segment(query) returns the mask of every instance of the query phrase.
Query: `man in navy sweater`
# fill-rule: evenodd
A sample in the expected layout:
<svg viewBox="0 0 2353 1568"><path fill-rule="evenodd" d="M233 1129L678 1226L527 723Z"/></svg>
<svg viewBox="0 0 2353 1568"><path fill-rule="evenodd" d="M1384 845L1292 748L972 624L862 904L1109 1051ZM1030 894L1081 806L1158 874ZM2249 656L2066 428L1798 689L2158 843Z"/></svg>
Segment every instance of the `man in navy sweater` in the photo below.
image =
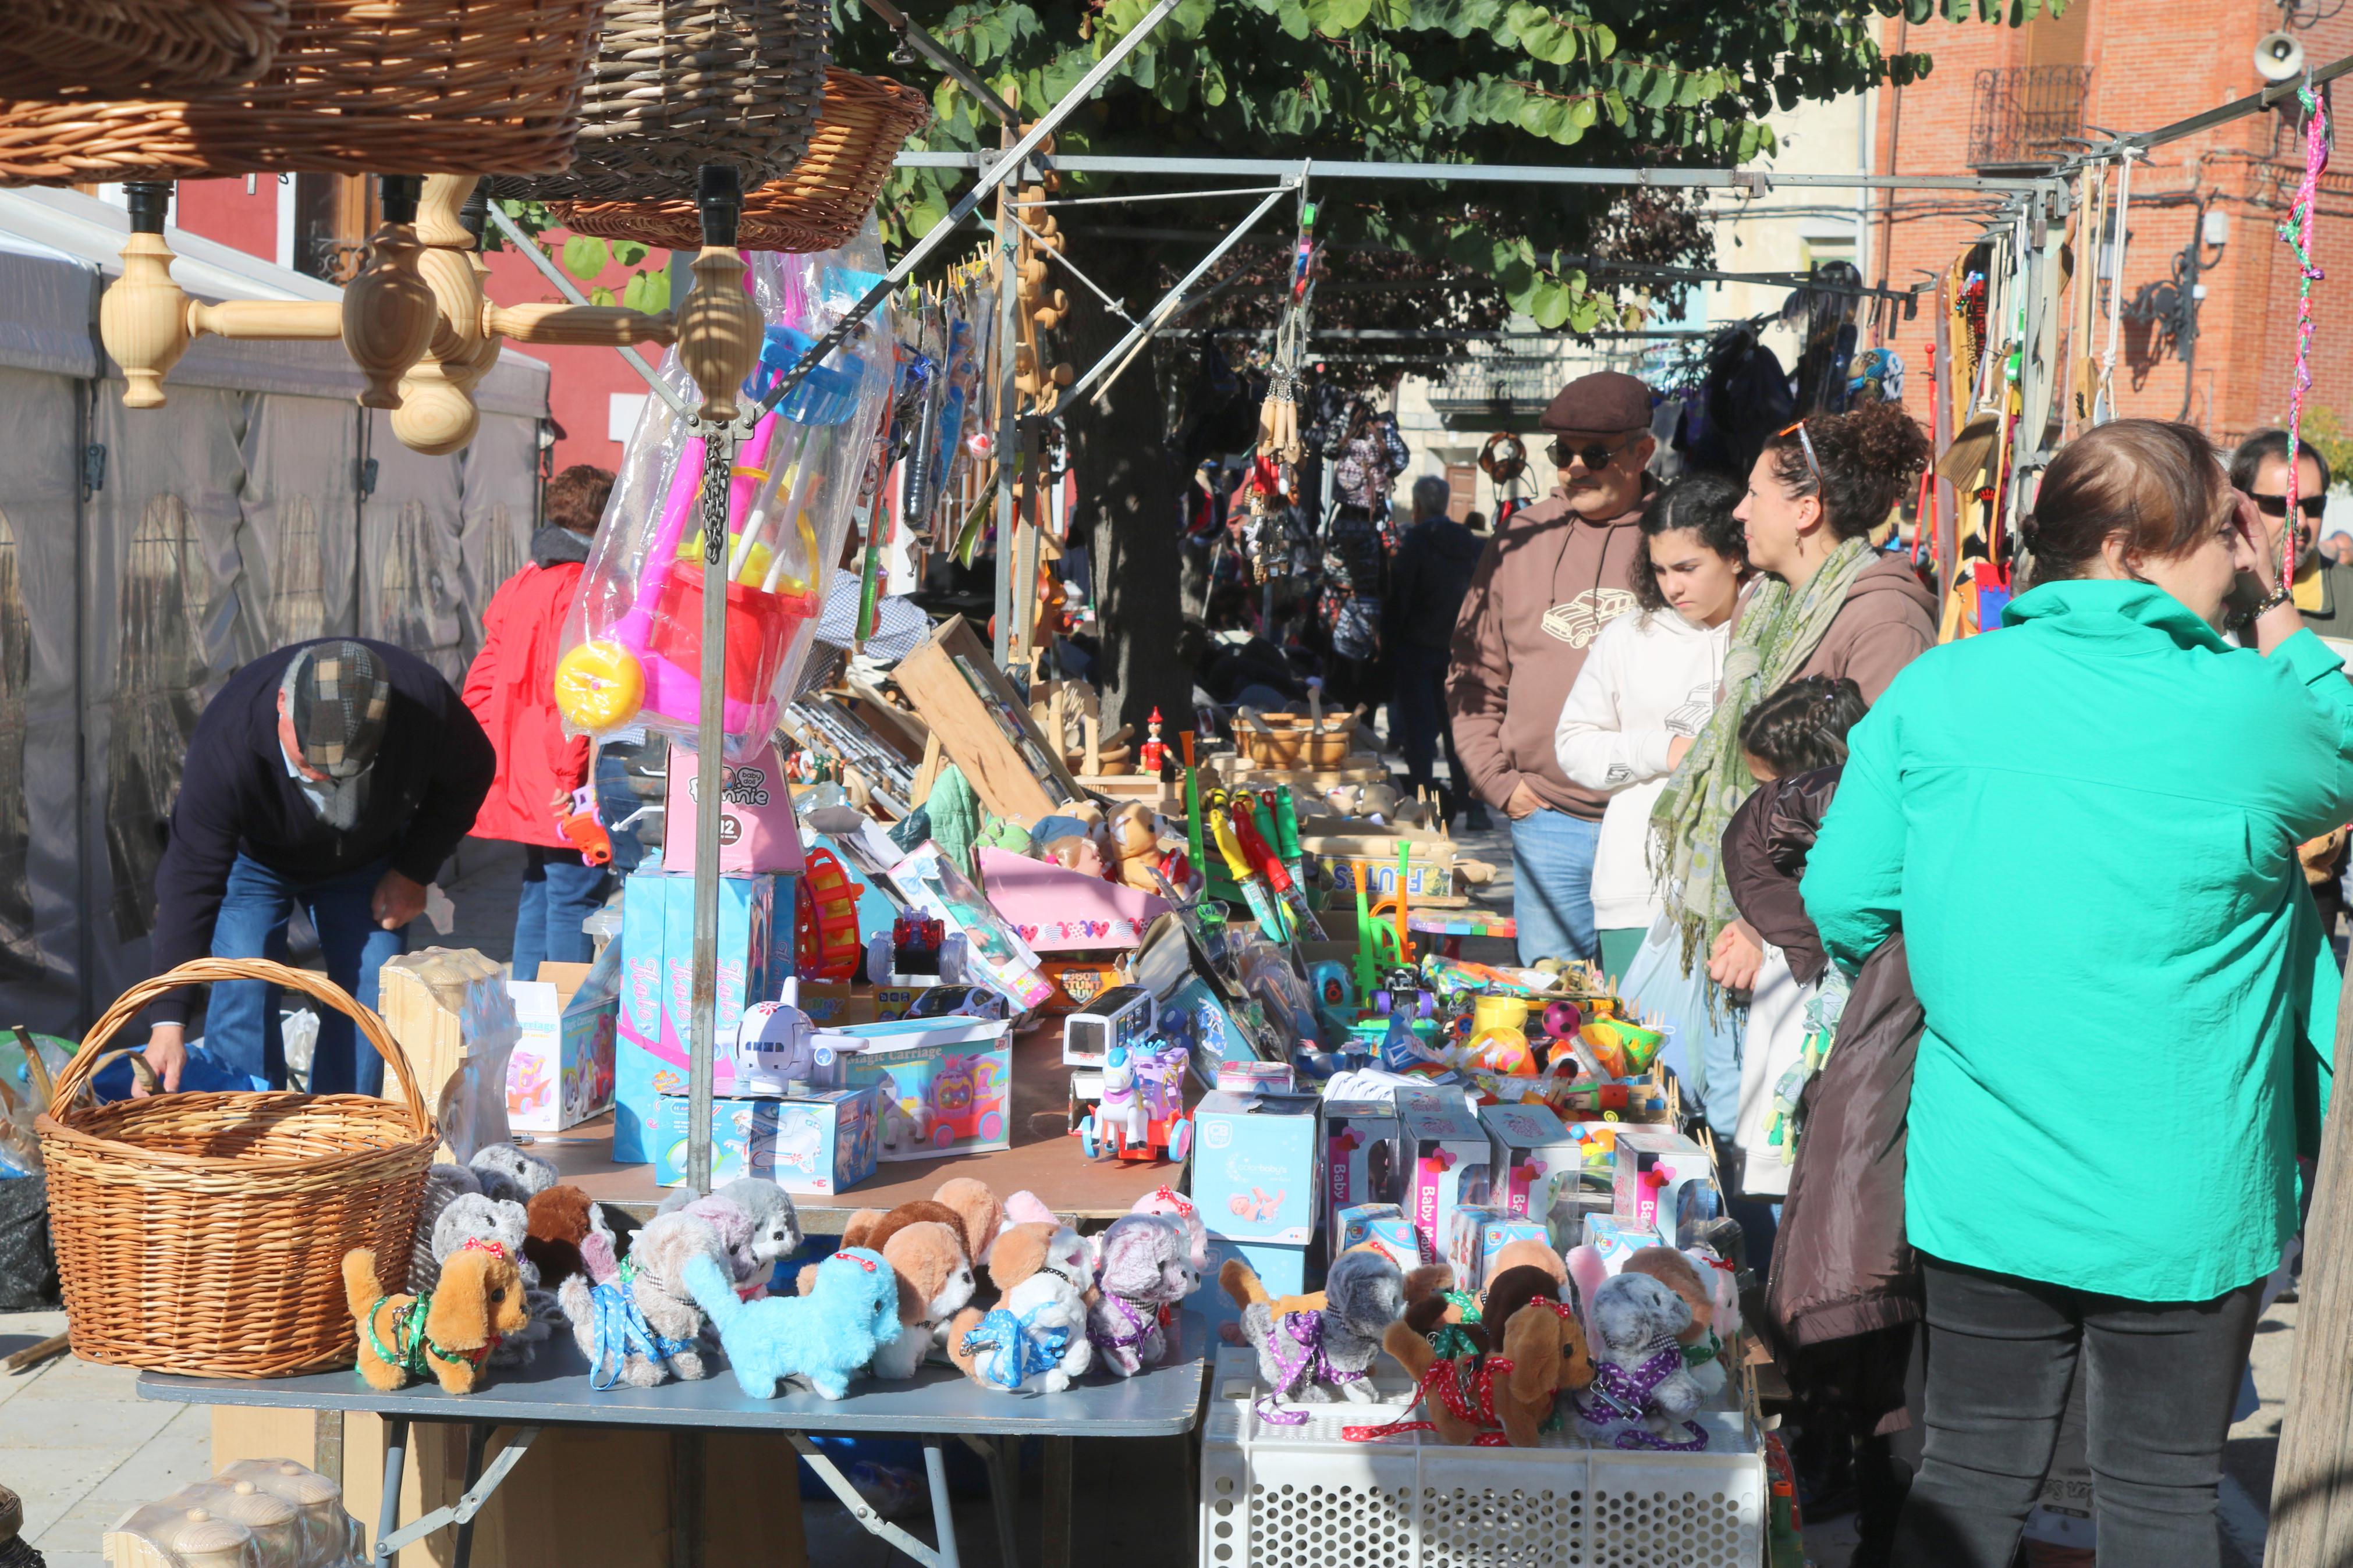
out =
<svg viewBox="0 0 2353 1568"><path fill-rule="evenodd" d="M303 905L317 931L329 977L365 1005L375 1005L380 965L403 950L405 927L423 910L427 885L471 826L496 772L492 744L449 683L423 659L380 642L332 638L283 647L241 668L206 709L192 739L158 873L152 956L159 973L201 956L286 958L286 928L294 905ZM257 1086L286 1086L276 988L257 981L216 984L207 1009L207 1054ZM358 1049L353 1022L340 1012L322 1008L309 1088L314 1092L380 1093L384 1064L372 1049ZM182 989L156 1002L147 1058L169 1091L180 1087L190 993Z"/></svg>

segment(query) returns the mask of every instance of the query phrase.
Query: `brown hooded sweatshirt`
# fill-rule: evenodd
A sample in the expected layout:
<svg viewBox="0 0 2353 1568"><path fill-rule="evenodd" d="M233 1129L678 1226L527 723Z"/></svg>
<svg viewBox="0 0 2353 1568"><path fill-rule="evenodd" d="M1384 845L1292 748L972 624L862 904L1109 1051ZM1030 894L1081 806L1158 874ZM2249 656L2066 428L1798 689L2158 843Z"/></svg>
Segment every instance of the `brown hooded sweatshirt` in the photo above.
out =
<svg viewBox="0 0 2353 1568"><path fill-rule="evenodd" d="M1453 740L1473 791L1498 810L1523 781L1549 806L1592 822L1601 819L1608 796L1573 784L1559 768L1554 738L1560 714L1594 638L1609 621L1637 607L1629 584L1631 563L1641 544L1640 506L1599 524L1572 513L1557 487L1549 498L1521 511L1497 531L1480 559L1456 624L1447 689Z"/></svg>
<svg viewBox="0 0 2353 1568"><path fill-rule="evenodd" d="M1936 642L1936 602L1903 557L1885 554L1864 568L1850 584L1845 599L1814 652L1793 679L1813 676L1852 679L1857 684L1866 703L1874 703L1901 669ZM1740 613L1745 613L1749 595L1745 594L1733 625L1733 638L1737 639Z"/></svg>

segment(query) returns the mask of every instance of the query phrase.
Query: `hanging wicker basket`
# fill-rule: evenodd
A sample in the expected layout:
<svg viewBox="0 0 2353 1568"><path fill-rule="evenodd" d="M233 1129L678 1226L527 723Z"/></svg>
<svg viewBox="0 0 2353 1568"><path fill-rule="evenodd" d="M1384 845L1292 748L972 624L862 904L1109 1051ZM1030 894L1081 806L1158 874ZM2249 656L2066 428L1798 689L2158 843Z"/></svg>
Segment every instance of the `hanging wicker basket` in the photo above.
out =
<svg viewBox="0 0 2353 1568"><path fill-rule="evenodd" d="M0 30L0 95L15 97L79 96L106 98L215 90L251 81L267 69L289 22L289 0L19 0L8 9L6 28Z"/></svg>
<svg viewBox="0 0 2353 1568"><path fill-rule="evenodd" d="M90 1360L185 1374L247 1378L289 1375L351 1364L356 1342L339 1269L348 1249L371 1247L381 1260L408 1258L438 1133L406 1058L377 1015L322 977L266 960L199 959L128 990L92 1028L36 1124L47 1166L50 1219L75 1353ZM113 1037L159 995L185 984L248 978L301 991L352 1017L396 1077L403 1100L284 1092L182 1093L79 1109L74 1103Z"/></svg>
<svg viewBox="0 0 2353 1568"><path fill-rule="evenodd" d="M805 153L822 102L831 46L826 0L608 0L601 38L582 108L583 122L573 166L559 176L493 181L493 195L543 199L691 199L702 163L733 163L748 189L789 173Z"/></svg>
<svg viewBox="0 0 2353 1568"><path fill-rule="evenodd" d="M737 241L741 249L810 252L835 249L852 237L872 212L902 144L930 121L929 105L922 93L894 80L829 68L825 74L824 107L805 155L787 175L746 192ZM562 203L554 208L557 220L577 233L637 241L657 247L693 250L702 245L697 210L690 200Z"/></svg>
<svg viewBox="0 0 2353 1568"><path fill-rule="evenodd" d="M248 86L191 98L97 100L21 99L0 100L0 184L158 180L266 173L557 174L569 166L578 130L581 96L595 50L605 0L291 0L290 21L269 69Z"/></svg>

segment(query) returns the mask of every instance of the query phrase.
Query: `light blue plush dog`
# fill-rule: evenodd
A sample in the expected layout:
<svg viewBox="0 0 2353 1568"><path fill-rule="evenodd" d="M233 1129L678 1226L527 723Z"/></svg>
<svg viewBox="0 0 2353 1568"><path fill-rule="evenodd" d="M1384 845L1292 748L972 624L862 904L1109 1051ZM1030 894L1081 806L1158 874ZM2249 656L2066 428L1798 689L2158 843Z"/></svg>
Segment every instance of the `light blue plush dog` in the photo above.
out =
<svg viewBox="0 0 2353 1568"><path fill-rule="evenodd" d="M872 1360L877 1347L893 1342L900 1334L897 1280L889 1264L873 1249L853 1248L835 1254L819 1264L810 1294L743 1302L728 1275L713 1258L700 1256L688 1263L683 1279L689 1291L712 1321L740 1385L754 1398L774 1397L782 1380L796 1374L806 1377L818 1394L831 1400L847 1396L849 1380Z"/></svg>

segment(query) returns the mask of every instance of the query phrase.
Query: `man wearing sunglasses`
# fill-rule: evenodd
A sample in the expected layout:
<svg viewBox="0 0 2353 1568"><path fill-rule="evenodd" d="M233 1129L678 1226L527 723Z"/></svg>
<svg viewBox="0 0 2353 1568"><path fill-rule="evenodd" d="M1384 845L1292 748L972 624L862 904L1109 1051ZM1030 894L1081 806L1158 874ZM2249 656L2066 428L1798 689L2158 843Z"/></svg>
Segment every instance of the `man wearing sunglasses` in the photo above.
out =
<svg viewBox="0 0 2353 1568"><path fill-rule="evenodd" d="M1590 879L1607 796L1570 783L1559 766L1553 736L1568 693L1601 626L1635 607L1630 572L1641 543L1639 517L1653 487L1645 468L1654 450L1650 390L1634 376L1606 371L1577 378L1555 397L1539 421L1558 480L1548 498L1517 512L1486 545L1456 626L1447 691L1452 732L1472 790L1512 819L1518 948L1521 960L1597 957Z"/></svg>
<svg viewBox="0 0 2353 1568"><path fill-rule="evenodd" d="M2255 500L2275 562L2290 522L2294 522L2296 561L2292 595L2306 626L2325 637L2353 640L2353 569L2337 562L2317 546L2331 475L2326 457L2309 445L2298 445L2295 516L2291 520L2286 498L2288 437L2284 430L2271 429L2256 432L2233 450L2229 469L2232 485Z"/></svg>

